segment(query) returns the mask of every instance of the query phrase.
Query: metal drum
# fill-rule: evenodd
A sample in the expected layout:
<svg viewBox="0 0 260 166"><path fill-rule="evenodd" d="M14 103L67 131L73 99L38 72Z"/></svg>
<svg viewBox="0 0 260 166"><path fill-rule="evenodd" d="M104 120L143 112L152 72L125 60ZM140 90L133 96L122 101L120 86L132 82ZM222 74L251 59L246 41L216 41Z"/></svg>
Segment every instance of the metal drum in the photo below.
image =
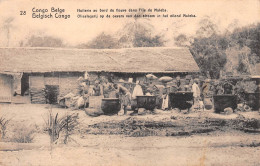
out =
<svg viewBox="0 0 260 166"><path fill-rule="evenodd" d="M226 94L224 95L215 95L213 96L214 106L215 112L218 113L223 112L225 108L231 107L233 110L237 108L237 96L235 95Z"/></svg>
<svg viewBox="0 0 260 166"><path fill-rule="evenodd" d="M190 109L192 107L193 97L193 92L179 91L180 92L170 93L169 94L169 104L170 108L177 108L181 110Z"/></svg>
<svg viewBox="0 0 260 166"><path fill-rule="evenodd" d="M148 110L153 110L156 106L156 96L136 96L137 98L137 107L140 108L144 108Z"/></svg>
<svg viewBox="0 0 260 166"><path fill-rule="evenodd" d="M101 108L105 115L111 115L118 114L119 110L120 112L121 107L120 100L117 98L106 98L102 99L102 101Z"/></svg>

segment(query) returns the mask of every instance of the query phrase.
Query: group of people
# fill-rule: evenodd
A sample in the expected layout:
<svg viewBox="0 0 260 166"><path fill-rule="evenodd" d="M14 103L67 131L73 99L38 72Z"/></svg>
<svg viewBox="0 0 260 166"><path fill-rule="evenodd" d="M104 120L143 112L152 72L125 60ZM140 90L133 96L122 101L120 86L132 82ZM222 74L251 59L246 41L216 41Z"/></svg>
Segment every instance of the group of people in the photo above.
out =
<svg viewBox="0 0 260 166"><path fill-rule="evenodd" d="M86 80L81 77L78 80L78 95L83 96L87 105L89 96L104 96L104 98L119 98L121 102L122 107L124 110L124 114L128 113L127 112L127 106L137 105L136 96L149 95L156 95L160 101L159 104L159 108L166 110L169 108L169 93L179 91L189 91L193 92L193 108L198 109L200 108L200 103L202 99L206 94L209 89L207 79L201 87L198 79L190 79L188 85L187 83L183 86L179 78L175 79L175 84L170 89L167 83L161 85L163 89L161 95L156 94L154 90L154 85L152 80L148 81L148 83L142 83L142 84L138 81L132 84L133 89L130 90L128 86L127 88L122 80L115 83L109 80L105 77L100 78L95 80L94 84L90 85L90 81ZM133 110L136 112L138 110ZM135 108L137 107L132 107Z"/></svg>
<svg viewBox="0 0 260 166"><path fill-rule="evenodd" d="M88 80L86 80L81 77L78 80L78 95L83 96L85 100L85 104L89 102L89 96L102 96L105 98L119 98L121 102L122 106L124 110L124 114L128 113L127 112L127 109L126 109L128 105L131 105L131 101L132 95L129 90L125 87L123 86L122 82L116 83L109 82L107 78L103 77L94 81L94 85L90 85L90 81Z"/></svg>

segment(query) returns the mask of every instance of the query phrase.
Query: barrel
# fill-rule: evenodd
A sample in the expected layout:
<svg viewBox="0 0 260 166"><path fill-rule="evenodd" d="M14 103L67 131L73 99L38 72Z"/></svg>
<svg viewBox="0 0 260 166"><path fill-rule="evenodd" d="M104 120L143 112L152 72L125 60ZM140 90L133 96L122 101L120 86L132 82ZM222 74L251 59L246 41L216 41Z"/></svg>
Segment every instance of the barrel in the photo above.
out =
<svg viewBox="0 0 260 166"><path fill-rule="evenodd" d="M214 106L215 112L218 113L223 112L225 108L231 107L233 110L237 108L237 97L236 95L232 95L227 94L223 95L215 95L213 96Z"/></svg>
<svg viewBox="0 0 260 166"><path fill-rule="evenodd" d="M111 115L118 114L119 110L120 112L121 107L120 100L117 98L104 98L103 100L102 98L101 108L105 115Z"/></svg>
<svg viewBox="0 0 260 166"><path fill-rule="evenodd" d="M181 110L190 109L192 106L192 104L191 104L193 100L193 92L179 91L180 92L170 93L169 94L169 104L171 108L179 108Z"/></svg>
<svg viewBox="0 0 260 166"><path fill-rule="evenodd" d="M155 109L156 105L156 96L136 96L137 98L137 107L140 108L144 108L148 110L152 110Z"/></svg>

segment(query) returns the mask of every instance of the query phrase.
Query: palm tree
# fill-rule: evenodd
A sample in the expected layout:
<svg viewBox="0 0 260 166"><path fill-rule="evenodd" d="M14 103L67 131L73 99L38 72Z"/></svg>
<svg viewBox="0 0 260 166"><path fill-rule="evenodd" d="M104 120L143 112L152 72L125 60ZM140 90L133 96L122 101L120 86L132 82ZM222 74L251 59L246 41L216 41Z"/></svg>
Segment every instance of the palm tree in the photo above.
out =
<svg viewBox="0 0 260 166"><path fill-rule="evenodd" d="M13 28L12 22L13 24L14 18L12 17L10 17L6 19L3 24L2 28L5 30L6 30L7 34L7 45L5 46L9 47L10 33L10 29Z"/></svg>

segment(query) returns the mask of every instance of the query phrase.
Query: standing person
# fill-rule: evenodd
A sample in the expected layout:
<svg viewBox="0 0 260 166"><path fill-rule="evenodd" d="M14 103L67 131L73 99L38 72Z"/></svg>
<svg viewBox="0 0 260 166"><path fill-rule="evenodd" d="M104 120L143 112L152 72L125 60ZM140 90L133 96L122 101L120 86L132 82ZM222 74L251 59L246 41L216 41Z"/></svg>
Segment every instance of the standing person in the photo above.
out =
<svg viewBox="0 0 260 166"><path fill-rule="evenodd" d="M193 85L192 84L193 99L194 102L193 103L195 109L199 109L200 94L200 89L198 85L199 82L198 79L195 79Z"/></svg>
<svg viewBox="0 0 260 166"><path fill-rule="evenodd" d="M114 83L114 87L116 91L119 95L120 101L121 99L121 104L123 105L124 113L125 116L127 113L127 106L130 105L131 105L131 94L128 89L121 85L115 84Z"/></svg>
<svg viewBox="0 0 260 166"><path fill-rule="evenodd" d="M139 81L136 81L136 84L133 91L132 98L135 99L136 99L136 96L142 96L143 95L143 91Z"/></svg>
<svg viewBox="0 0 260 166"><path fill-rule="evenodd" d="M133 91L132 96L132 102L131 106L133 107L134 111L134 113L138 113L137 102L137 97L135 96L140 96L144 95L142 88L139 81L136 81L136 84Z"/></svg>
<svg viewBox="0 0 260 166"><path fill-rule="evenodd" d="M168 96L169 92L168 93L169 89L169 87L168 89L166 82L164 85L164 89L162 97L162 109L165 110L169 109L169 94Z"/></svg>
<svg viewBox="0 0 260 166"><path fill-rule="evenodd" d="M86 84L85 85L84 78L83 77L79 77L77 81L78 86L77 89L77 95L79 96L83 94L84 92L84 88Z"/></svg>
<svg viewBox="0 0 260 166"><path fill-rule="evenodd" d="M103 95L103 89L101 85L99 80L96 80L93 88L94 92L94 96L99 96Z"/></svg>
<svg viewBox="0 0 260 166"><path fill-rule="evenodd" d="M206 79L203 84L202 87L202 95L203 99L206 97L208 97L211 86L210 79Z"/></svg>
<svg viewBox="0 0 260 166"><path fill-rule="evenodd" d="M104 99L105 98L109 98L109 95L112 90L112 84L108 82L108 79L107 78L103 78L102 84L103 90Z"/></svg>

